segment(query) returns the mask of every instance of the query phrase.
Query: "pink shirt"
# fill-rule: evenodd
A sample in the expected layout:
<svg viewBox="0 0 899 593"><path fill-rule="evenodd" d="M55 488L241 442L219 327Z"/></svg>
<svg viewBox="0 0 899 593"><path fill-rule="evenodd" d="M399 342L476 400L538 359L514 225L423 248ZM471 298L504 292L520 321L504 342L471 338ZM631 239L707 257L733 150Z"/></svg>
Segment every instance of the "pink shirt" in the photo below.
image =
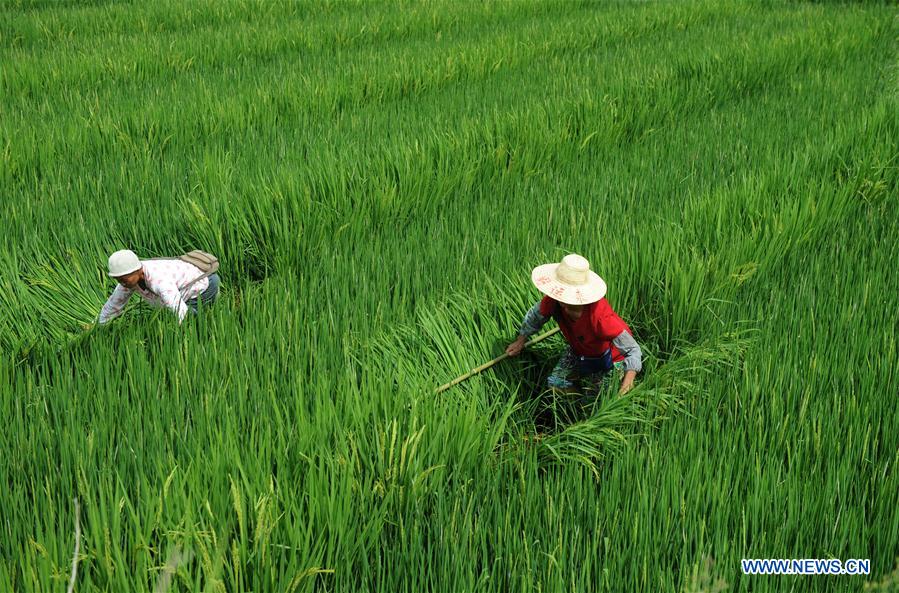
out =
<svg viewBox="0 0 899 593"><path fill-rule="evenodd" d="M209 285L208 277L198 281L182 293L183 287L203 273L196 266L180 260L146 260L141 262L144 273L144 281L148 290L144 290L139 286L132 290L118 284L100 312L98 322L102 324L121 314L132 294L136 292L147 302L156 306L165 306L177 314L180 324L188 310L185 301L197 298Z"/></svg>

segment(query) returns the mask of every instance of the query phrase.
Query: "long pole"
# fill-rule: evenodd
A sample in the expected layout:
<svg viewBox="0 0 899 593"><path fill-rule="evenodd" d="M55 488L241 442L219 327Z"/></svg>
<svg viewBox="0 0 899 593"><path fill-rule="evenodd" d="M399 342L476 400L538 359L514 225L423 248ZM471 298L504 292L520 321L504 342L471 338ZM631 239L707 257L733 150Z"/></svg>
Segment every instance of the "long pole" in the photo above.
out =
<svg viewBox="0 0 899 593"><path fill-rule="evenodd" d="M510 355L504 352L503 354L486 363L475 368L461 376L438 388L435 393L440 393L469 378L493 366ZM557 327L539 336L528 341L524 347L527 347L537 343L553 335L561 329Z"/></svg>

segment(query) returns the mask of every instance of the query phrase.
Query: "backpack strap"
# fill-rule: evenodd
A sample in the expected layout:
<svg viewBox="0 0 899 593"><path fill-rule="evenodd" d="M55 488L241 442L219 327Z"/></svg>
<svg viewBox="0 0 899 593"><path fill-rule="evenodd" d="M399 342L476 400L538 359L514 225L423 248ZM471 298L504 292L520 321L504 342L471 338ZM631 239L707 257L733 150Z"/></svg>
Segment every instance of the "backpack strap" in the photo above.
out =
<svg viewBox="0 0 899 593"><path fill-rule="evenodd" d="M184 296L194 284L207 277L211 275L214 272L205 272L184 286L180 290L182 296L182 300L186 300Z"/></svg>

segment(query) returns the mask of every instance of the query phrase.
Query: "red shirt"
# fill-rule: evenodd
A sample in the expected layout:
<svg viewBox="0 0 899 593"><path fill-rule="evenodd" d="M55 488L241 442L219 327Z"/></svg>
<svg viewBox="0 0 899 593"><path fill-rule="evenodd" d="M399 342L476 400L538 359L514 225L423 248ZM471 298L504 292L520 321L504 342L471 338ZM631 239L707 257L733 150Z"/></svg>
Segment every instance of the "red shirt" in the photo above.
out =
<svg viewBox="0 0 899 593"><path fill-rule="evenodd" d="M601 356L610 347L612 351L612 360L616 362L625 359L624 355L612 344L612 340L624 331L632 333L628 325L616 314L607 300L603 298L596 302L584 306L584 310L578 320L573 322L568 319L557 301L546 295L540 302L540 313L547 317L552 316L558 323L563 334L576 354L584 356Z"/></svg>

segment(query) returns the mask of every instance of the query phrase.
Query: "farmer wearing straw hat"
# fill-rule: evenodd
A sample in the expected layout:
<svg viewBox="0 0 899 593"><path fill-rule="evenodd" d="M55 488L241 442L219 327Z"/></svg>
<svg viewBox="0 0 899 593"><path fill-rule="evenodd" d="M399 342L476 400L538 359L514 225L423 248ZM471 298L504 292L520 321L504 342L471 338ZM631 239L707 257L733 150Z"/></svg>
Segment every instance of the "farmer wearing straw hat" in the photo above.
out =
<svg viewBox="0 0 899 593"><path fill-rule="evenodd" d="M585 380L595 386L601 383L613 369L622 374L619 395L630 390L636 375L642 368L642 353L629 327L614 311L605 298L606 284L597 274L590 270L588 261L580 255L568 254L560 262L537 266L532 272L532 280L536 287L546 295L527 312L520 328L518 338L506 348L506 353L514 357L521 352L528 337L535 333L551 318L555 319L569 345L546 381L553 390L574 391L576 382Z"/></svg>
<svg viewBox="0 0 899 593"><path fill-rule="evenodd" d="M120 315L132 294L136 292L146 301L153 305L167 307L177 314L180 325L189 310L196 313L200 302L205 306L214 302L218 296L220 281L216 273L206 273L195 265L178 258L140 260L135 253L129 250L120 250L110 255L108 263L108 275L116 280L118 284L100 312L98 318L98 323L103 324Z"/></svg>

